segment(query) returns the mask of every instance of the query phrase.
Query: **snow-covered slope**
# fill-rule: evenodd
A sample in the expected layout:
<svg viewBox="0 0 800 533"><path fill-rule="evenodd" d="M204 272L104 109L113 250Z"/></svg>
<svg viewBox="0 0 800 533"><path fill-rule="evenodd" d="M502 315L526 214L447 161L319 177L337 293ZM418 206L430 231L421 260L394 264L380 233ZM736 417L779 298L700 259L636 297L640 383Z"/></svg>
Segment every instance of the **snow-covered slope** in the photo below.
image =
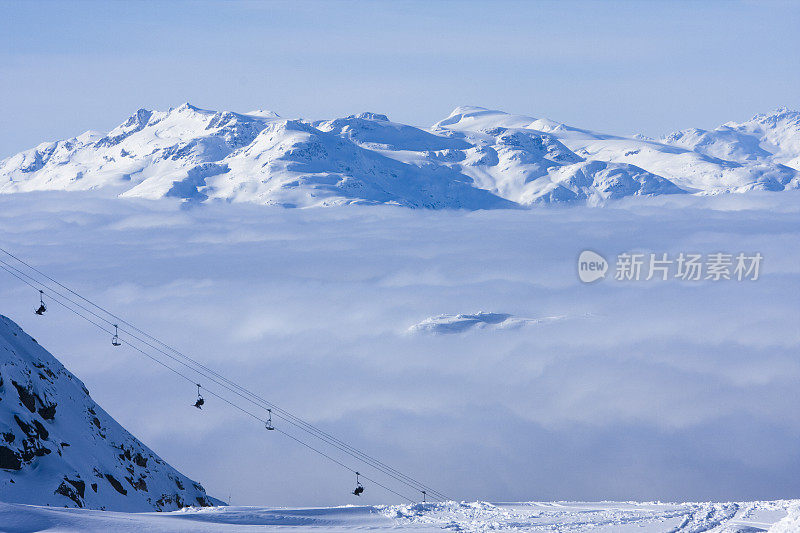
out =
<svg viewBox="0 0 800 533"><path fill-rule="evenodd" d="M178 472L129 433L93 401L83 383L11 320L0 314L0 500L31 504L135 511L156 510L175 510L186 505L205 506L222 503L207 496L202 486Z"/></svg>
<svg viewBox="0 0 800 533"><path fill-rule="evenodd" d="M472 145L455 164L460 170L474 179L477 186L490 190L523 205L541 203L586 201L593 203L628 196L647 196L685 192L668 180L633 164L579 154L560 135L567 127L546 121L473 107L459 107L449 117L434 125L433 131L441 134L454 133Z"/></svg>
<svg viewBox="0 0 800 533"><path fill-rule="evenodd" d="M269 112L234 113L208 111L186 104L164 112L141 109L107 135L90 131L71 139L44 144L0 161L0 193L52 190L103 189L120 196L150 198L175 197L188 201L224 200L301 207L353 204L394 204L411 207L480 209L503 208L548 203L601 203L610 199L691 192L710 193L792 189L800 186L800 114L785 109L738 124L729 123L711 132L690 129L658 140L600 134L551 121L474 107L461 107L428 130L393 122L384 115L367 113L326 121L287 120Z"/></svg>
<svg viewBox="0 0 800 533"><path fill-rule="evenodd" d="M684 147L713 157L742 163L759 162L771 162L785 165L800 171L800 112L789 110L785 106L768 115L761 114L743 123L729 122L711 131L693 129L676 132L664 137L664 142Z"/></svg>
<svg viewBox="0 0 800 533"><path fill-rule="evenodd" d="M797 113L782 109L770 115L761 115L738 127L743 131L752 130L765 139L771 139L776 144L773 152L759 151L758 143L742 143L742 136L719 137L716 151L695 150L691 142L681 142L678 133L668 136L660 142L639 136L623 137L585 130L548 120L471 107L462 107L453 111L449 117L434 126L434 130L445 130L459 132L469 136L481 135L490 142L507 131L541 132L557 140L578 156L588 161L599 161L623 166L617 170L628 176L644 171L637 181L643 185L640 189L630 188L627 194L623 188L621 195L676 192L671 188L653 179L650 175L658 176L687 191L711 194L723 192L745 192L751 190L774 190L795 189L800 187L800 171L782 164L800 156L800 132L797 127ZM741 157L742 152L753 153L753 158Z"/></svg>
<svg viewBox="0 0 800 533"><path fill-rule="evenodd" d="M335 132L321 130L301 121L287 120L269 124L249 145L226 158L223 171L204 181L209 190L206 194L213 197L295 207L352 203L394 203L410 207L475 209L513 206L513 204L486 191L473 187L469 178L446 166L426 163L411 164L388 157L379 151L367 149ZM192 185L203 185L193 181Z"/></svg>
<svg viewBox="0 0 800 533"><path fill-rule="evenodd" d="M323 131L306 122L282 119L271 113L245 114L207 111L186 104L163 113L140 109L124 123L104 136L89 132L69 140L43 144L0 162L0 192L20 192L38 190L82 190L106 187L121 196L151 198L176 197L187 200L202 201L211 198L298 207L361 203L393 203L411 207L476 209L514 206L510 202L473 186L469 178L446 166L435 164L408 164L363 147L337 132ZM383 117L371 118L363 115L365 121L381 122Z"/></svg>
<svg viewBox="0 0 800 533"><path fill-rule="evenodd" d="M764 532L785 533L798 531L799 518L798 501L736 502L721 503L553 502L504 503L470 502L422 503L410 505L348 506L325 508L295 508L235 507L191 508L169 513L122 513L24 506L0 503L0 522L10 531L172 532L188 532L315 531L324 532L362 530L455 531L470 532L503 531L620 533L625 532L650 533L747 533Z"/></svg>

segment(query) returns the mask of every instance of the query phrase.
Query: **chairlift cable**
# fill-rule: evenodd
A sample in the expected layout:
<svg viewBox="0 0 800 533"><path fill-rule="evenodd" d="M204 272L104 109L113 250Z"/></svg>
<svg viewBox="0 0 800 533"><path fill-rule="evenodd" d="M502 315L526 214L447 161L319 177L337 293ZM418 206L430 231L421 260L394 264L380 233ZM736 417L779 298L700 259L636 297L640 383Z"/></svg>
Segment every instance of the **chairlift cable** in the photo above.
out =
<svg viewBox="0 0 800 533"><path fill-rule="evenodd" d="M110 321L100 316L64 295L48 287L51 298L62 306L74 313L78 316L86 320L107 333L116 335L118 331L115 326L115 333L95 322L57 299L56 295L79 307L96 318L110 324ZM205 377L208 377L201 372L193 368L186 363L178 360L149 343L132 334L127 332L128 335L149 347L160 352L174 361ZM135 346L131 346L144 355L187 380L194 383L193 379L181 373L172 367L166 364ZM0 259L0 268L13 275L28 285L35 288L35 285L34 285L8 269L2 266L6 265L22 275L32 280L38 281L23 272L22 272ZM420 489L382 469L374 465L369 464L386 475L412 488L416 491L422 492ZM251 399L243 396L236 391L232 390L228 387L212 378L209 378L212 382L254 404L263 408ZM311 434L316 437L322 439L322 437L315 435L310 430L300 426L286 417L276 414L280 418L285 420L291 424L306 432ZM323 439L334 447L352 456L353 454L338 446ZM256 416L235 405L227 400L223 400L227 403L236 407L251 416ZM396 494L400 495L371 479L370 481ZM213 396L220 398L220 396L210 391ZM313 450L317 451L316 449L308 445L306 446ZM265 423L266 421L258 417L255 417ZM403 498L408 499L413 502L413 500L401 495ZM280 430L278 431L287 435L289 434ZM295 438L294 440L303 443L300 440ZM327 454L322 454L326 457L330 458ZM358 460L360 458L354 457ZM442 500L447 499L443 497ZM113 326L117 325L111 324Z"/></svg>
<svg viewBox="0 0 800 533"><path fill-rule="evenodd" d="M396 479L401 478L403 483L413 487L419 491L426 489L432 494L443 500L449 500L444 494L431 488L371 456L346 443L272 403L221 375L197 361L140 329L134 325L88 299L1 247L1 251L85 302L111 317L159 344L243 393L267 405L275 410L277 416L297 426L303 426L304 431L316 437L385 473ZM75 301L53 289L48 287L52 291L99 319L112 324L110 320L101 316ZM162 350L128 332L133 337L174 360L176 360ZM32 280L40 281L24 273L0 259L1 262ZM244 398L243 396L214 380L219 385ZM204 373L182 363L194 371L204 375ZM250 398L245 398L252 403L257 403Z"/></svg>
<svg viewBox="0 0 800 533"><path fill-rule="evenodd" d="M278 428L275 428L276 431L351 472L355 472L355 470L344 463L321 451L289 433ZM193 379L148 353L132 343L128 342L127 345L156 363L171 371L188 382L197 385ZM211 390L205 388L207 393L253 418L265 424L266 420L253 413ZM111 334L113 332L105 327L67 305L51 295L53 301L105 332ZM361 476L378 486L414 504L414 500L388 487L373 479L361 474ZM36 287L1 265L0 268L13 275L25 283L35 288Z"/></svg>
<svg viewBox="0 0 800 533"><path fill-rule="evenodd" d="M367 464L400 482L409 486L420 492L425 489L431 494L443 500L448 499L445 495L404 474L305 421L286 411L233 382L197 361L147 333L69 288L1 247L1 251L85 302L111 317L184 358L203 370L199 370L184 362L176 359L162 350L129 331L127 335L132 337L176 362L205 377L225 389L262 408L258 401L268 405L276 411L276 416L292 424L317 438ZM48 287L48 289L95 317L112 325L111 321L54 289ZM38 280L0 259L0 263L5 265L31 280L38 282ZM243 393L256 399L247 398ZM217 379L221 380L226 383L220 383ZM209 377L205 372L211 373ZM237 389L232 391L230 387Z"/></svg>
<svg viewBox="0 0 800 533"><path fill-rule="evenodd" d="M70 306L59 300L58 296L79 307L99 320L110 323L108 320L87 309L76 302L48 287L51 299L66 309L108 334L118 334L118 327L113 331L107 328L103 325L93 320ZM143 355L189 382L199 386L194 379L184 374L178 370L172 367L133 344L129 342L126 344ZM355 472L352 468L285 431L278 428L273 428L278 432L346 469ZM22 272L0 259L0 268L32 288L36 289L38 287L24 278L25 277L34 281L39 281ZM268 423L266 420L223 397L213 391L206 389L208 393L235 408L263 423ZM127 334L153 349L157 350L178 363L201 375L205 375L203 373L181 361L174 358L139 338L127 332ZM416 501L388 487L373 479L361 474L362 477L382 488L413 503ZM424 494L425 492L373 465L369 465L398 481L399 481ZM212 379L213 382L230 392L234 393L254 404L253 400L245 397L235 391ZM277 416L307 432L311 432L307 429L299 426L287 417L281 416L280 413L276 413ZM338 449L352 456L354 454L348 452L337 446L333 446ZM39 289L40 294L44 294L45 290ZM319 438L323 438L318 435L311 434ZM128 323L121 319L120 322Z"/></svg>
<svg viewBox="0 0 800 533"><path fill-rule="evenodd" d="M246 395L254 399L248 398L211 378L214 382L233 393L257 405L261 402L275 410L276 416L298 427L308 433L379 470L418 491L425 489L443 500L448 499L444 494L431 488L358 449L342 441L330 434L311 424L228 379L194 359L140 329L124 319L114 314L71 289L1 247L1 251L85 302L111 317L159 344ZM54 289L48 287L49 291L54 292L63 298L99 319L113 325L111 321ZM204 373L176 359L157 347L131 333L126 333L155 350L198 373L205 376ZM9 264L0 259L0 263L4 264L32 280L39 281Z"/></svg>

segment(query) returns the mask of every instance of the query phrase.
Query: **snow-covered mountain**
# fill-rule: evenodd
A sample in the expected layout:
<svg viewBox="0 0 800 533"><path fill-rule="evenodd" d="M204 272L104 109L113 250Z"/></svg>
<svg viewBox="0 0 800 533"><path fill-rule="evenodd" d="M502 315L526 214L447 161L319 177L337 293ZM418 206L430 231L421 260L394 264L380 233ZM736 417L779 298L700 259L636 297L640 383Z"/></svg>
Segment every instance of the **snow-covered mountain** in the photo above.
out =
<svg viewBox="0 0 800 533"><path fill-rule="evenodd" d="M711 131L696 129L682 130L663 137L663 142L683 147L716 158L745 164L760 163L770 163L784 165L795 170L800 170L800 112L788 110L785 106L768 115L758 115L748 121L741 123L729 122Z"/></svg>
<svg viewBox="0 0 800 533"><path fill-rule="evenodd" d="M467 136L482 136L488 143L506 130L517 132L539 132L556 139L583 161L622 165L626 173L642 172L649 173L668 183L666 187L659 181L641 181L648 184L639 194L661 194L675 191L675 185L684 191L711 194L726 192L745 192L751 190L774 190L795 189L800 187L800 166L796 163L800 152L800 113L781 109L770 115L761 115L739 126L740 137L726 139L720 132L716 152L707 152L688 143L679 142L680 134L673 134L657 141L640 136L626 137L605 134L577 128L545 119L541 119L476 108L457 108L447 119L434 125L434 130L456 131ZM725 152L734 154L747 149L752 157L723 158ZM729 124L713 131L722 132L733 126ZM625 191L615 187L614 191L623 196ZM480 172L469 172L478 179ZM746 137L749 141L742 143L740 139ZM501 174L507 175L500 166Z"/></svg>
<svg viewBox="0 0 800 533"><path fill-rule="evenodd" d="M174 510L186 506L208 506L222 503L206 495L202 486L178 472L128 432L93 401L83 383L11 320L0 314L0 500L8 502L130 511Z"/></svg>
<svg viewBox="0 0 800 533"><path fill-rule="evenodd" d="M368 113L327 121L287 120L264 110L244 114L208 111L186 104L165 112L141 109L106 135L90 131L71 139L43 144L0 161L0 193L51 190L101 189L125 197L159 198L174 197L187 201L219 200L299 207L351 204L394 204L411 207L482 209L515 207L546 203L585 202L595 204L614 198L684 193L710 194L756 190L782 190L800 187L800 114L783 108L770 115L760 115L742 124L729 123L713 131L685 130L657 140L601 134L551 121L474 107L461 107L428 130L393 122L383 115Z"/></svg>

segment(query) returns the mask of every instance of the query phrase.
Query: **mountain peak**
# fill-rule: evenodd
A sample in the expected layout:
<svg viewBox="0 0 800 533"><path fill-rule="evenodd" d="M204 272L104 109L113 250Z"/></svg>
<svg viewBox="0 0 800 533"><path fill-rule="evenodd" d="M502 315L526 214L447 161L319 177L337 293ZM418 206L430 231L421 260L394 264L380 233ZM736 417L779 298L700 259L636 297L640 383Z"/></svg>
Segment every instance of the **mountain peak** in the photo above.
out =
<svg viewBox="0 0 800 533"><path fill-rule="evenodd" d="M389 122L387 115L369 112L363 112L356 115L352 115L346 118L354 118L359 119L380 121L385 122Z"/></svg>
<svg viewBox="0 0 800 533"><path fill-rule="evenodd" d="M140 108L133 114L128 118L126 122L122 124L122 127L126 127L141 126L145 125L150 119L154 111L144 108Z"/></svg>
<svg viewBox="0 0 800 533"><path fill-rule="evenodd" d="M176 114L176 115L197 116L197 115L204 116L209 116L214 115L218 112L211 110L205 109L195 106L188 102L185 102L176 108L170 108L167 113L167 115L171 115Z"/></svg>
<svg viewBox="0 0 800 533"><path fill-rule="evenodd" d="M251 110L243 114L250 116L262 118L280 118L280 115L274 111L262 109L255 110Z"/></svg>
<svg viewBox="0 0 800 533"><path fill-rule="evenodd" d="M773 111L772 115L795 115L800 114L799 111L788 107L784 105L785 106L780 106Z"/></svg>
<svg viewBox="0 0 800 533"><path fill-rule="evenodd" d="M453 117L459 115L468 115L476 113L488 112L497 113L504 113L501 111L492 110L483 107L475 106L461 105L463 106L458 106L452 110L448 117Z"/></svg>

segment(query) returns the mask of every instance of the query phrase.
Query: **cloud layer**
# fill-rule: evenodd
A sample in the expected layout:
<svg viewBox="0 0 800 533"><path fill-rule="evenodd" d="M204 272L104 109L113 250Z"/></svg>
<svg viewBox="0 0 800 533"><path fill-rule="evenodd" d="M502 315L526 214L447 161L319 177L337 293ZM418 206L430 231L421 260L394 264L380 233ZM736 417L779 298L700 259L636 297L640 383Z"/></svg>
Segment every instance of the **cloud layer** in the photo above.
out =
<svg viewBox="0 0 800 533"><path fill-rule="evenodd" d="M796 193L625 202L610 207L484 212L413 212L387 207L287 211L244 205L211 205L185 210L170 202L111 201L85 193L0 196L1 245L33 261L36 266L256 392L455 498L494 500L592 499L748 499L790 497L797 494L800 380L798 313L800 309L800 210ZM213 401L202 413L190 408L194 392L130 350L113 350L104 335L55 306L44 320L31 313L37 295L0 271L0 311L15 320L85 382L95 399L129 430L185 474L203 482L210 494L241 504L346 504L353 481L348 474ZM578 281L575 262L584 248L610 256L632 250L655 253L760 251L766 259L758 282L600 282L587 286ZM479 308L524 317L589 315L590 319L554 321L537 327L473 329L458 335L408 335L407 328L435 315L471 312ZM368 488L364 501L393 501L376 487Z"/></svg>

